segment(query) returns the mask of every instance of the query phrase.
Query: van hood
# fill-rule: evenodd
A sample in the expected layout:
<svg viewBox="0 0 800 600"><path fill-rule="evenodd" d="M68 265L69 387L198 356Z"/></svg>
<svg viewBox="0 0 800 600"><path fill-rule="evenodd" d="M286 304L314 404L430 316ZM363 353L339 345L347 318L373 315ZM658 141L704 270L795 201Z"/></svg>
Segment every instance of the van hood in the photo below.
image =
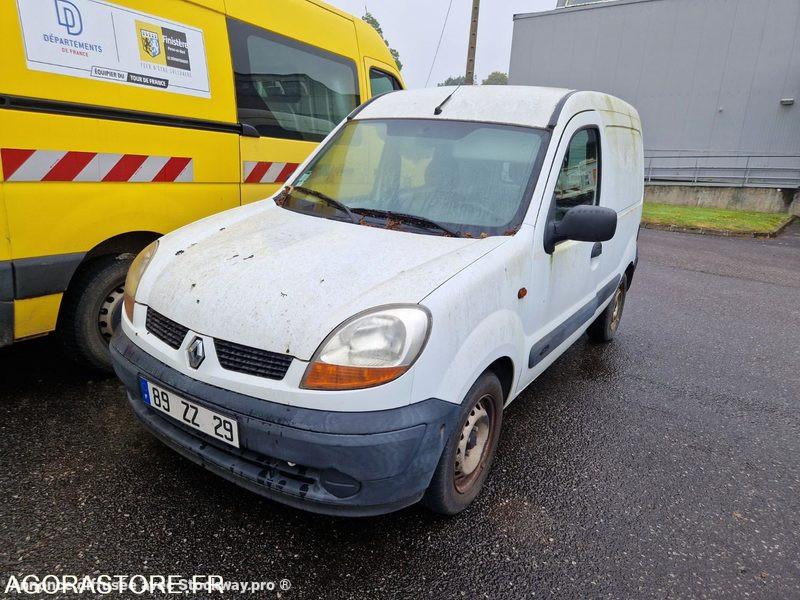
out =
<svg viewBox="0 0 800 600"><path fill-rule="evenodd" d="M460 270L508 240L504 236L479 239L452 238L356 225L292 212L266 201L256 211L250 205L195 224L163 238L157 254L139 286L138 299L164 315L198 333L262 349L289 354L308 361L323 340L337 325L360 311L391 303L417 303Z"/></svg>

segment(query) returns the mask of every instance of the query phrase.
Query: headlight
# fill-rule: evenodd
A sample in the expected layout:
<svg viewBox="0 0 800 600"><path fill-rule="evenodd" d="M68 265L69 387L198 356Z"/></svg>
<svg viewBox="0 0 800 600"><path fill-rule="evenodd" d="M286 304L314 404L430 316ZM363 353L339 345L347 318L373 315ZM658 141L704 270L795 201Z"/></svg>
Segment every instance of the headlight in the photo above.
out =
<svg viewBox="0 0 800 600"><path fill-rule="evenodd" d="M301 388L321 390L346 390L367 388L392 381L404 373L412 366L424 347L430 328L430 317L428 311L416 305L377 308L358 315L344 322L328 336L317 351L308 367L301 383Z"/></svg>
<svg viewBox="0 0 800 600"><path fill-rule="evenodd" d="M150 244L143 250L136 257L129 268L125 283L123 300L125 313L130 321L132 321L136 294L140 280L155 254L158 247L158 241L156 240Z"/></svg>

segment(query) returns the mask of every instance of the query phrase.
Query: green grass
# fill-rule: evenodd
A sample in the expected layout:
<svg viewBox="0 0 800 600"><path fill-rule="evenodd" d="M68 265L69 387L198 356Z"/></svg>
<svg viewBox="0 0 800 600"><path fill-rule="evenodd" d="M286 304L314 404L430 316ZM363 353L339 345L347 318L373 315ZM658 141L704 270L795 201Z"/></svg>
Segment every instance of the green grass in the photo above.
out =
<svg viewBox="0 0 800 600"><path fill-rule="evenodd" d="M694 229L716 230L737 233L751 233L766 234L775 232L793 217L783 213L767 213L687 206L652 203L644 203L643 222L649 224Z"/></svg>

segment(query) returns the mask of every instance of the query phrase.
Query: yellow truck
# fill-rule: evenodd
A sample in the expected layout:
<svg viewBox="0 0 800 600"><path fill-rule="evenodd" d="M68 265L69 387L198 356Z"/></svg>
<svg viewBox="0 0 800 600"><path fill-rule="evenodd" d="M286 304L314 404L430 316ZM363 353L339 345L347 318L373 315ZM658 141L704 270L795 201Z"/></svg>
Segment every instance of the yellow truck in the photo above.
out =
<svg viewBox="0 0 800 600"><path fill-rule="evenodd" d="M56 330L73 359L100 370L111 365L106 345L119 318L125 273L134 255L159 236L186 223L272 194L325 136L360 103L373 96L402 87L402 78L382 38L365 22L316 0L4 0L0 5L0 37L3 41L3 57L0 61L0 346Z"/></svg>

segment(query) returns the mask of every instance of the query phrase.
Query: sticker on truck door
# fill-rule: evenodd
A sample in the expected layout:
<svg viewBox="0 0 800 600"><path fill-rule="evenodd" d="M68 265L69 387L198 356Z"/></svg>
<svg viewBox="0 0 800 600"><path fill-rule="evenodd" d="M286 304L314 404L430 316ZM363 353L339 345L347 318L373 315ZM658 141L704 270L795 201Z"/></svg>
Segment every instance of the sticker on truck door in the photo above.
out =
<svg viewBox="0 0 800 600"><path fill-rule="evenodd" d="M17 0L28 69L112 82L207 98L211 97L202 30L97 0Z"/></svg>

